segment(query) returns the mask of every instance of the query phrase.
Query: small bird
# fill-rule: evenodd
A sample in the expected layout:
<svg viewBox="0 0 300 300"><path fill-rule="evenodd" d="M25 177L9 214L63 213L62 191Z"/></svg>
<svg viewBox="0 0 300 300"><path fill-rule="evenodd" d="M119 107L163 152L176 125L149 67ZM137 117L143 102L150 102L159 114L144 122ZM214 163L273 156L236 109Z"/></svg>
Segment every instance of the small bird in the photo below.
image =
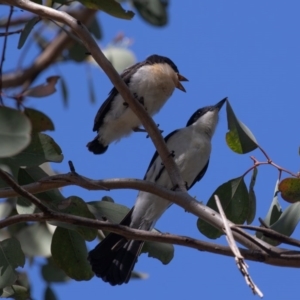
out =
<svg viewBox="0 0 300 300"><path fill-rule="evenodd" d="M213 106L207 106L196 111L189 120L186 127L174 131L165 137L165 141L169 150L170 150L185 182L188 190L203 177L207 170L211 151L211 140L215 130L218 120L218 114L221 108L227 99L225 98ZM114 233L109 233L94 249L89 252L88 259L96 276L101 278L112 285L120 285L129 281L132 271L143 246L144 242L135 240L128 240L124 237ZM140 191L138 195L134 206L121 222L120 225L128 226L132 228L150 231L154 228L156 222L172 203L155 195L146 192ZM172 183L159 155L156 151L151 161L145 176L144 180L154 182L168 189L173 189Z"/></svg>
<svg viewBox="0 0 300 300"><path fill-rule="evenodd" d="M185 92L185 89L180 81L188 81L185 77L179 74L177 66L167 57L156 55L150 55L146 60L136 64L124 70L120 76L128 86L133 95L144 107L149 114L151 116L157 113L171 96L175 88ZM87 144L88 150L96 154L103 154L107 149L110 143L121 139L122 137L127 136L133 131L145 131L139 127L142 123L124 100L115 87L110 92L108 97L100 107L95 118L93 130L98 132L97 136L92 141Z"/></svg>

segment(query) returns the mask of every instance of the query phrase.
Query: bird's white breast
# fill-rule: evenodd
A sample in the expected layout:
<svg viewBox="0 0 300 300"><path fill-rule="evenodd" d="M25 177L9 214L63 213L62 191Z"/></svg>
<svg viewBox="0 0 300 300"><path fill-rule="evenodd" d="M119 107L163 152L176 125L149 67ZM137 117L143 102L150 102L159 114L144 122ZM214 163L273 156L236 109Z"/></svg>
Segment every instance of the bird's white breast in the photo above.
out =
<svg viewBox="0 0 300 300"><path fill-rule="evenodd" d="M180 130L168 140L167 145L170 151L174 151L175 156L174 159L180 170L182 178L189 186L192 184L196 177L206 164L209 158L211 151L211 138L204 133L198 133L192 125L188 127ZM139 192L135 205L132 217L132 227L148 230L152 228L165 210L170 206L170 202L161 198L145 192ZM147 173L146 180L152 181L169 189L173 187L167 171L165 169L156 182L155 179L161 167L161 160L159 155Z"/></svg>

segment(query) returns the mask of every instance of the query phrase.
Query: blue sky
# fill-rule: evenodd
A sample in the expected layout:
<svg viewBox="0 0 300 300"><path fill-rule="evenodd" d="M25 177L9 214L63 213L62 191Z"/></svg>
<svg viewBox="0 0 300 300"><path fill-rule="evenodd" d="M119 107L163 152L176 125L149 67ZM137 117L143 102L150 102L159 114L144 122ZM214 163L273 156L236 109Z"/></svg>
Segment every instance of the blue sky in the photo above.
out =
<svg viewBox="0 0 300 300"><path fill-rule="evenodd" d="M117 20L101 12L100 17L104 35L101 45L105 46L120 30L135 40L131 48L139 60L155 53L170 57L177 65L182 75L188 78L190 82L184 83L187 93L176 91L160 113L154 117L166 134L173 130L184 126L194 111L203 106L214 104L227 96L236 114L252 131L260 144L276 163L294 172L299 171L298 138L299 118L300 74L299 1L215 1L170 1L168 26L160 29L148 25L137 16L131 21ZM59 67L69 86L70 105L64 109L60 91L48 98L28 100L27 105L44 111L53 119L57 131L49 133L62 148L65 159L63 163L53 165L53 169L63 173L68 172L67 160L72 160L78 173L96 179L122 177L143 178L154 149L151 141L142 134L135 134L111 146L105 155L95 156L88 152L85 146L94 136L92 129L94 117L100 105L105 99L112 85L100 69L93 67L92 72L98 102L94 105L89 102L84 65L72 63L65 63ZM143 254L139 259L135 270L149 274L149 279L140 281L136 280L120 287L112 287L95 278L88 282L71 281L64 285L57 284L53 285L59 299L100 299L108 297L112 299L139 297L145 299L184 298L219 299L223 297L234 299L253 299L253 296L236 267L234 259L201 252L175 245L175 257L169 265L165 266ZM213 142L213 148L209 168L204 178L190 190L190 194L205 203L216 188L223 183L244 173L253 164L248 155L253 155L260 160L265 159L258 150L246 155L235 154L226 146L225 137L227 130L226 112L224 108L220 114L220 120ZM299 269L281 268L248 261L250 274L267 299L298 299ZM196 227L196 217L173 205L157 223L157 228L164 232L186 235L205 240ZM258 226L258 217L265 217L270 204L278 172L270 166L261 166L258 171L257 183L255 187L258 208L254 224ZM65 196L78 195L87 201L98 200L108 194L117 202L129 206L133 205L137 191L90 192L76 187L62 189ZM34 299L42 299L44 284L36 267L29 268L34 288L33 293ZM9 37L9 53L4 68L13 68L19 53L17 49L17 37ZM57 75L57 68L52 67L41 75L38 81L43 83L47 76ZM226 239L220 238L216 242L224 244ZM299 239L299 229L292 236ZM280 199L281 206L286 207L284 201ZM87 245L90 249L94 246L94 242Z"/></svg>

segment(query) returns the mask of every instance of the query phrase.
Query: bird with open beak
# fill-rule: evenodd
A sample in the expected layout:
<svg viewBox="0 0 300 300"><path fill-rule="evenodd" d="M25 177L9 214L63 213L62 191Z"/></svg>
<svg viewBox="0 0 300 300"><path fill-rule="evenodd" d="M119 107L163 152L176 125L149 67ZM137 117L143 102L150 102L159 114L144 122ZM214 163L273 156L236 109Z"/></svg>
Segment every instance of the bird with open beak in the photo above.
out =
<svg viewBox="0 0 300 300"><path fill-rule="evenodd" d="M144 107L151 117L158 112L170 97L176 88L186 92L180 81L187 81L187 79L179 73L177 66L169 58L158 55L151 55L145 60L130 67L124 70L120 76L128 86L133 95ZM120 140L122 137L127 136L133 131L144 131L138 127L142 124L139 119L124 100L115 87L110 92L108 97L103 103L98 111L94 121L93 131L97 131L97 135L92 141L87 144L88 149L95 154L103 154L107 149L110 143Z"/></svg>
<svg viewBox="0 0 300 300"><path fill-rule="evenodd" d="M181 174L182 178L186 183L187 190L193 187L205 174L208 168L211 151L211 141L217 125L219 117L219 113L227 98L225 98L212 106L207 106L197 110L189 119L186 127L174 131L165 137L165 141L168 148L172 154ZM114 233L110 233L92 250L89 253L88 259L96 276L113 285L120 285L129 281L132 271L144 244L145 241L131 240ZM120 224L132 228L150 231L153 229L157 221L172 203L156 195L141 190L138 195L134 206L125 217ZM144 180L152 182L168 189L174 189L168 173L167 172L157 151L151 161L145 175Z"/></svg>

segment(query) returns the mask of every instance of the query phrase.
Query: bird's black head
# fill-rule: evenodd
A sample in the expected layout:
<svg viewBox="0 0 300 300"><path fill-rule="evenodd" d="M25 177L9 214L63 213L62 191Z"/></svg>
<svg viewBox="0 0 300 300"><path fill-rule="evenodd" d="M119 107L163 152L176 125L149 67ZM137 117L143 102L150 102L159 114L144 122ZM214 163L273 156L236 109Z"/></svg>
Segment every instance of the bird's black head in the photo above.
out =
<svg viewBox="0 0 300 300"><path fill-rule="evenodd" d="M149 64L163 63L167 63L176 73L179 73L179 71L177 67L172 60L166 57L154 54L146 58L146 62Z"/></svg>
<svg viewBox="0 0 300 300"><path fill-rule="evenodd" d="M227 98L227 97L220 101L215 105L211 106L207 106L199 109L192 115L188 121L186 126L188 127L189 126L196 122L196 121L204 115L209 111L213 111L217 110L219 111L222 107L225 102L226 102Z"/></svg>

